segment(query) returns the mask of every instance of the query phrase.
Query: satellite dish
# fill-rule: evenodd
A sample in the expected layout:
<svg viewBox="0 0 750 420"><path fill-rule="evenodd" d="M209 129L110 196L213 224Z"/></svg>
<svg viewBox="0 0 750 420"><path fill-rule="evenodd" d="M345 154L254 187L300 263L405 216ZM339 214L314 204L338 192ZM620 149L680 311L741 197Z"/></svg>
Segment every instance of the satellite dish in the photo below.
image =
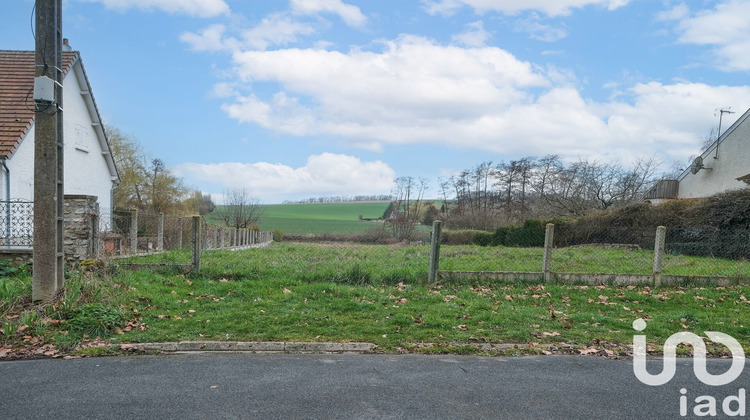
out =
<svg viewBox="0 0 750 420"><path fill-rule="evenodd" d="M703 160L701 156L697 156L694 160L691 166L691 173L693 174L697 174L703 167Z"/></svg>
<svg viewBox="0 0 750 420"><path fill-rule="evenodd" d="M705 167L703 164L703 159L701 156L697 156L699 157L696 157L691 165L690 169L692 174L696 174L702 169L713 169L711 168Z"/></svg>

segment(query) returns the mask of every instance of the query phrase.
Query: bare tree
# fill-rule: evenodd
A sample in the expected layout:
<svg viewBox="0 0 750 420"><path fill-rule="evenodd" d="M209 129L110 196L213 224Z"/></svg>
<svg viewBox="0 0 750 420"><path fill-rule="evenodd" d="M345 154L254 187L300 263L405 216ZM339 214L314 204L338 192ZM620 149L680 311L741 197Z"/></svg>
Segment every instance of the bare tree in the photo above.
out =
<svg viewBox="0 0 750 420"><path fill-rule="evenodd" d="M233 189L225 193L224 205L218 208L217 214L222 221L229 227L241 229L257 226L258 222L264 216L264 209L260 203L258 198L252 196L244 189Z"/></svg>
<svg viewBox="0 0 750 420"><path fill-rule="evenodd" d="M395 237L400 240L411 239L415 236L416 228L419 223L421 214L423 207L423 197L428 188L428 181L421 177L415 180L413 177L400 177L395 179L395 185L393 193L394 199L391 214L386 222Z"/></svg>

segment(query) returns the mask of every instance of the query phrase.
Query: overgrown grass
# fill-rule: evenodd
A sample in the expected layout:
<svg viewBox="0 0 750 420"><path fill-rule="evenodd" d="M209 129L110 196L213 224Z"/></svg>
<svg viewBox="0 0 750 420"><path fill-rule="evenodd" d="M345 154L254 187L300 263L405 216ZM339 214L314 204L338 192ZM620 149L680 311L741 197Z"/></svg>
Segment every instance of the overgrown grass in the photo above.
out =
<svg viewBox="0 0 750 420"><path fill-rule="evenodd" d="M31 302L32 276L28 270L23 270L4 277L0 277L0 352L14 351L21 355L36 356L40 354L52 355L61 350L73 350L84 340L104 339L116 333L130 321L131 317L125 304L129 302L126 295L122 293L109 277L90 273L73 272L68 275L64 289L53 303L39 304Z"/></svg>
<svg viewBox="0 0 750 420"><path fill-rule="evenodd" d="M5 345L20 346L26 335L71 350L87 337L98 335L112 343L196 340L365 341L377 344L384 351L466 352L472 343L545 343L560 346L599 346L607 343L624 348L632 342L634 320L641 317L649 321L645 332L651 345L658 348L673 332L691 331L705 337L705 331L719 331L732 335L747 347L750 334L750 286L714 287L627 287L495 282L474 280L446 280L436 285L426 284L429 247L277 243L268 248L239 251L211 251L204 253L202 273L185 275L168 272L117 270L113 275L75 274L68 280L64 294L56 304L40 309L29 304L30 276L2 278L6 298L0 301L7 308L0 319ZM540 249L486 248L471 246L443 246L441 269L473 271L485 270L539 271ZM556 250L557 270L603 270L618 262L617 270L640 270L643 264L650 268L650 252L582 249ZM747 275L746 262L672 257L672 271L684 270L695 274L706 272ZM190 253L184 251L129 259L134 262L189 261ZM431 350L424 350L421 343L437 343ZM712 347L714 354L721 354L723 347ZM107 354L88 349L86 354Z"/></svg>
<svg viewBox="0 0 750 420"><path fill-rule="evenodd" d="M126 341L225 340L322 341L370 341L387 351L418 347L423 341L446 346L437 349L453 351L471 343L564 343L581 346L610 342L624 346L632 342L632 322L639 317L650 320L646 332L651 343L658 346L670 335L679 331L721 331L743 340L750 334L750 287L675 287L655 289L644 286L621 287L450 280L438 285L426 284L428 247L351 246L280 243L269 248L240 251L213 251L205 253L200 276L162 275L149 272L121 272L114 280L131 288L131 304L150 328L117 337ZM542 258L539 249L489 248L458 246L443 248L442 268L449 270L476 270L539 271L530 261ZM562 267L609 271L607 261L623 261L618 267L638 272L642 263L649 267L649 252L581 248L567 256L557 253ZM710 270L729 272L736 262L701 260L699 265L715 264Z"/></svg>

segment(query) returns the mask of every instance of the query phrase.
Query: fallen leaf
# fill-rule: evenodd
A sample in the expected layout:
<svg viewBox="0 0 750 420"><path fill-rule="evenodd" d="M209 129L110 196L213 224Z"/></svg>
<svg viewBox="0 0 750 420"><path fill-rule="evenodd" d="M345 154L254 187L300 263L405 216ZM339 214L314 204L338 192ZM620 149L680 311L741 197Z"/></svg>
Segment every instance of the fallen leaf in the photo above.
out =
<svg viewBox="0 0 750 420"><path fill-rule="evenodd" d="M284 294L288 294L292 293L292 291L286 288L284 288L283 291Z"/></svg>
<svg viewBox="0 0 750 420"><path fill-rule="evenodd" d="M223 278L219 280L219 282L226 283L230 282L229 281L228 279L224 278Z"/></svg>
<svg viewBox="0 0 750 420"><path fill-rule="evenodd" d="M542 335L545 336L550 336L548 337L556 336L560 336L560 333L555 331L553 332L543 332Z"/></svg>
<svg viewBox="0 0 750 420"><path fill-rule="evenodd" d="M595 348L583 348L585 349L580 349L579 352L582 355L587 355L597 353L599 352L599 350Z"/></svg>
<svg viewBox="0 0 750 420"><path fill-rule="evenodd" d="M218 385L213 385L209 387L211 388L209 389L214 389L218 388Z"/></svg>
<svg viewBox="0 0 750 420"><path fill-rule="evenodd" d="M463 330L469 330L468 326L464 324L460 324L462 325L458 325L456 328Z"/></svg>

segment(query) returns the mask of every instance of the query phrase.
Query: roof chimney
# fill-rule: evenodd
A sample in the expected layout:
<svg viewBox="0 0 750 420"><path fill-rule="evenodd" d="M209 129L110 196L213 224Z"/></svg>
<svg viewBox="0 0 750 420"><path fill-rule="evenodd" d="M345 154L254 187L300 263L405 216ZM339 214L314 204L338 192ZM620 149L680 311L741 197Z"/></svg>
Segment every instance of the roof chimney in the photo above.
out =
<svg viewBox="0 0 750 420"><path fill-rule="evenodd" d="M63 41L62 51L67 52L73 51L69 44L69 40L66 38L64 38Z"/></svg>

